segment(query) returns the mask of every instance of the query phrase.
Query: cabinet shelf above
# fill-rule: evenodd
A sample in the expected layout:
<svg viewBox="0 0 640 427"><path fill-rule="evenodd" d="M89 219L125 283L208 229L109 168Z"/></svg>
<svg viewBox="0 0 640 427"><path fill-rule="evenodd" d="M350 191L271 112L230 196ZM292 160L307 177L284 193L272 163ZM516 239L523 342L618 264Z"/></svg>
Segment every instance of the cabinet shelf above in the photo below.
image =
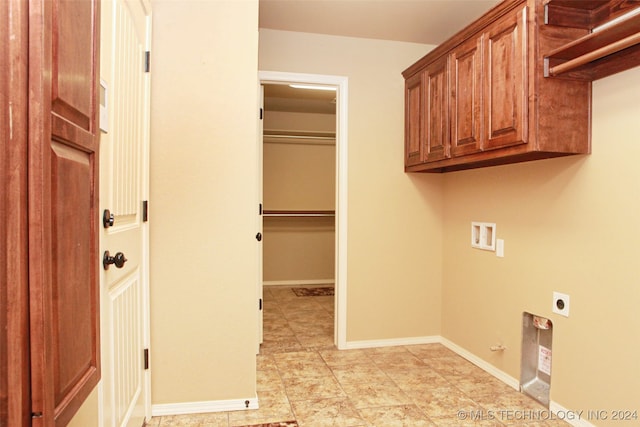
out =
<svg viewBox="0 0 640 427"><path fill-rule="evenodd" d="M550 52L545 56L544 67L544 77L556 77L587 81L593 81L640 65L640 2L633 2L634 8L628 8L629 1L622 4L618 1L609 2L553 0L547 4L547 24L568 27L587 28L591 32ZM610 19L603 20L604 15ZM582 16L579 20L576 16Z"/></svg>

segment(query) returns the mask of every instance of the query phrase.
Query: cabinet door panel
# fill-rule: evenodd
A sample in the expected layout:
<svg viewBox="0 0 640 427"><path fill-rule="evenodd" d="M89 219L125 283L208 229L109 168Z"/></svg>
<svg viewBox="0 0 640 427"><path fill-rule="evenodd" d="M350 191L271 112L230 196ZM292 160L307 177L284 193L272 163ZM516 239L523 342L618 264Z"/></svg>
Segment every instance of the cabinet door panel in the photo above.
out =
<svg viewBox="0 0 640 427"><path fill-rule="evenodd" d="M451 53L451 153L453 157L480 151L482 147L481 143L483 111L482 106L482 36L464 43Z"/></svg>
<svg viewBox="0 0 640 427"><path fill-rule="evenodd" d="M30 66L29 183L29 274L32 411L42 415L33 419L33 427L66 426L100 379L98 270L101 260L98 254L98 139L97 113L99 0L54 0L42 2L31 2L30 30L35 36L30 44Z"/></svg>
<svg viewBox="0 0 640 427"><path fill-rule="evenodd" d="M485 53L486 57L485 72L485 88L486 136L487 140L484 145L485 149L527 143L527 130L526 119L527 115L526 96L527 90L526 67L526 8L508 14L499 20L489 28L485 34Z"/></svg>
<svg viewBox="0 0 640 427"><path fill-rule="evenodd" d="M405 86L405 165L408 166L419 164L424 161L423 150L423 139L422 135L423 125L423 120L422 73L420 73L407 80Z"/></svg>
<svg viewBox="0 0 640 427"><path fill-rule="evenodd" d="M449 137L449 90L448 67L448 56L436 62L427 67L425 77L425 118L424 123L425 141L426 145L425 150L426 162L434 161L443 159L449 157L450 140Z"/></svg>

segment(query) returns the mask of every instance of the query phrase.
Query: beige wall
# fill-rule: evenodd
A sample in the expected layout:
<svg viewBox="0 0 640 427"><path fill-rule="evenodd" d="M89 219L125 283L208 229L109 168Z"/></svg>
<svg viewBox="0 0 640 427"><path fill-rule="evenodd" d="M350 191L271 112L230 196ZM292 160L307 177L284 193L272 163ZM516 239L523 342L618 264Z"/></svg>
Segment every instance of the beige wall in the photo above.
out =
<svg viewBox="0 0 640 427"><path fill-rule="evenodd" d="M335 232L334 217L299 217L295 218L265 217L263 232L264 236L263 245L263 278L265 285L274 284L292 284L289 282L326 283L334 282L335 261Z"/></svg>
<svg viewBox="0 0 640 427"><path fill-rule="evenodd" d="M336 155L335 144L313 144L313 140L293 139L281 139L265 137L263 148L263 201L265 210L333 210L335 206L335 191ZM266 111L264 118L264 129L275 131L335 132L336 114L321 114Z"/></svg>
<svg viewBox="0 0 640 427"><path fill-rule="evenodd" d="M403 79L400 72L426 53L431 47L417 44L319 35L260 29L259 70L348 76L348 214L347 341L377 340L440 335L442 262L442 177L437 175L408 175L403 172Z"/></svg>
<svg viewBox="0 0 640 427"><path fill-rule="evenodd" d="M152 63L151 193L150 203L151 263L150 280L151 296L152 398L154 404L255 398L255 354L257 347L257 243L254 236L258 225L257 204L257 97L258 1L157 1L152 2L154 9Z"/></svg>
<svg viewBox="0 0 640 427"><path fill-rule="evenodd" d="M640 298L639 274L637 257L640 238L640 171L638 167L640 124L640 68L594 82L593 101L592 154L588 155L446 174L444 178L445 190L444 229L443 336L519 379L520 363L521 318L523 310L549 317L554 323L551 399L566 408L578 410L638 410L638 387L640 383L640 319L637 315ZM497 258L495 254L470 248L470 221L497 222L497 237L505 240L505 258ZM570 294L570 317L566 318L552 313L552 291ZM488 347L498 343L507 345L504 354L491 353ZM593 422L599 426L620 425L616 421Z"/></svg>

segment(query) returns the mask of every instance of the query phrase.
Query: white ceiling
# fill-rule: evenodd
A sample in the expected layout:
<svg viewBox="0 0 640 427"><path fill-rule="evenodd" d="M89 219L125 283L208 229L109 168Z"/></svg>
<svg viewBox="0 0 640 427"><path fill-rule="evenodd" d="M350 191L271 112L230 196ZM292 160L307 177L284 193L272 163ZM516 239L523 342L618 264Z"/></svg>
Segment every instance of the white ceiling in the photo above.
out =
<svg viewBox="0 0 640 427"><path fill-rule="evenodd" d="M355 37L433 44L440 44L497 4L499 0L259 0L259 27L271 29Z"/></svg>
<svg viewBox="0 0 640 427"><path fill-rule="evenodd" d="M499 2L499 0L259 0L259 27L280 30L409 42L438 45L469 24ZM330 114L335 112L335 95L320 91L292 90L284 86L273 85L265 87L265 106L266 110L310 112Z"/></svg>

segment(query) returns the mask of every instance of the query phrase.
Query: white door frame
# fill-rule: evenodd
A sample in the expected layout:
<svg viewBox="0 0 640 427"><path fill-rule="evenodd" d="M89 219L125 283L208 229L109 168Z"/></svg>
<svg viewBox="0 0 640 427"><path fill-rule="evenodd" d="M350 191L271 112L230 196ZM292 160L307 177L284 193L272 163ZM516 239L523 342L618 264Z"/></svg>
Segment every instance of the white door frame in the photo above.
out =
<svg viewBox="0 0 640 427"><path fill-rule="evenodd" d="M343 76L323 75L268 71L259 71L259 84L277 83L281 84L288 83L298 83L336 86L336 178L336 226L335 249L335 281L336 301L334 327L334 342L339 349L347 349L346 335L347 327L347 232L348 152L348 134L347 130L348 108L348 78ZM257 139L262 143L262 137Z"/></svg>

